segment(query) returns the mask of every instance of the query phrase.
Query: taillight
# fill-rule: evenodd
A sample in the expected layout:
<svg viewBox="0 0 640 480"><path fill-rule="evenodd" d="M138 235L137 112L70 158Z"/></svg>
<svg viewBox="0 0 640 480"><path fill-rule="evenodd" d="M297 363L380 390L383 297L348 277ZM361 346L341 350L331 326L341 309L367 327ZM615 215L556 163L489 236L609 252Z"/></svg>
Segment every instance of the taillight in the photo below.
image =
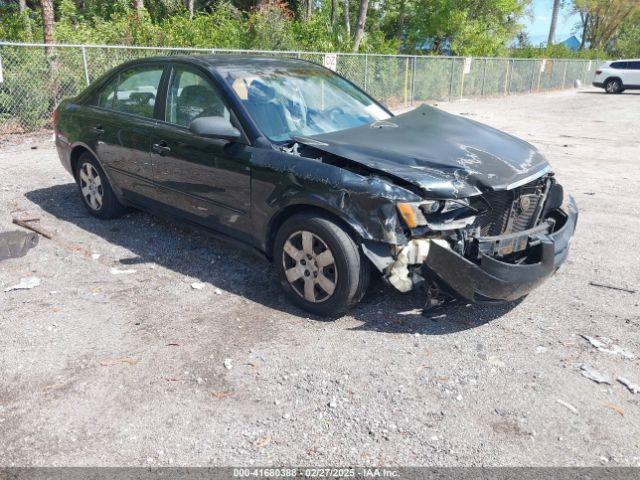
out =
<svg viewBox="0 0 640 480"><path fill-rule="evenodd" d="M58 122L59 112L57 108L56 108L53 113L53 122L54 132L57 133L58 129Z"/></svg>
<svg viewBox="0 0 640 480"><path fill-rule="evenodd" d="M602 70L596 70L596 75L600 75L602 72Z"/></svg>

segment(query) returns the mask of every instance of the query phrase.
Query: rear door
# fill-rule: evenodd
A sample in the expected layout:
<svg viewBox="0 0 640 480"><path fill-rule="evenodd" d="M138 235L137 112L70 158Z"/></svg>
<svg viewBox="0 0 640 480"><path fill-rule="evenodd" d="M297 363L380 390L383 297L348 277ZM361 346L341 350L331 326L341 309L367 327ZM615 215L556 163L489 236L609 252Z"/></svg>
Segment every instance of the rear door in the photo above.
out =
<svg viewBox="0 0 640 480"><path fill-rule="evenodd" d="M246 240L251 238L247 233L250 229L249 220L251 179L249 162L251 153L250 146L237 142L201 137L192 133L188 127L195 118L209 116L220 116L235 121L235 117L216 84L205 71L185 64L175 64L167 82L165 109L161 115L151 141L151 155L158 197L167 207L178 210L181 215L191 220Z"/></svg>
<svg viewBox="0 0 640 480"><path fill-rule="evenodd" d="M96 107L88 128L96 137L96 152L102 164L107 170L109 176L126 198L138 204L147 204L149 199L154 196L153 173L150 154L151 136L157 123L154 117L156 106L156 99L164 70L164 66L160 64L137 65L122 71L98 93L95 101Z"/></svg>

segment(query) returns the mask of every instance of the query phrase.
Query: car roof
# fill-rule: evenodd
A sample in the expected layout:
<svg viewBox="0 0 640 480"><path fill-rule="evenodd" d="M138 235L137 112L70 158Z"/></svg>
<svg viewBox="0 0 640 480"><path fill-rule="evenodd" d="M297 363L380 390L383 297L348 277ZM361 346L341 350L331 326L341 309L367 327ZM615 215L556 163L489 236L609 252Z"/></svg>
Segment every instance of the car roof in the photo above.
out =
<svg viewBox="0 0 640 480"><path fill-rule="evenodd" d="M250 55L210 54L203 55L180 55L149 57L141 58L129 61L122 65L130 66L139 63L157 62L160 63L177 61L191 63L212 68L235 66L241 67L248 66L270 66L278 68L288 68L304 66L315 66L319 68L324 68L312 62L305 60L283 57L271 57Z"/></svg>

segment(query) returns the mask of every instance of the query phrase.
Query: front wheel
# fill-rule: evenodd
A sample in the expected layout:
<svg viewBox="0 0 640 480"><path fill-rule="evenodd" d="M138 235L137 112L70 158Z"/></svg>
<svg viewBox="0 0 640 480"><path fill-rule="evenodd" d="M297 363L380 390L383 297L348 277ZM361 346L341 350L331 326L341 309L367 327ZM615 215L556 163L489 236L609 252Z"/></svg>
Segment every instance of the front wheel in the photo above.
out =
<svg viewBox="0 0 640 480"><path fill-rule="evenodd" d="M280 281L292 300L304 309L315 314L325 316L336 316L349 309L360 301L368 286L370 274L370 266L367 260L361 256L357 245L350 235L332 220L314 214L305 213L292 216L283 224L277 234L274 245L274 262Z"/></svg>

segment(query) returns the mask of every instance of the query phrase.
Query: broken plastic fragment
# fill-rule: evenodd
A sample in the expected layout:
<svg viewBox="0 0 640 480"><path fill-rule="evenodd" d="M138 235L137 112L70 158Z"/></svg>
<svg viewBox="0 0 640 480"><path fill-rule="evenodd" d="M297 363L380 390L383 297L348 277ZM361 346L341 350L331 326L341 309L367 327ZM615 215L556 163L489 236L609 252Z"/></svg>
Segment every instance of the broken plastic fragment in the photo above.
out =
<svg viewBox="0 0 640 480"><path fill-rule="evenodd" d="M582 375L587 378L597 383L611 384L611 381L608 375L602 373L594 369L591 365L587 364L582 364L580 367Z"/></svg>
<svg viewBox="0 0 640 480"><path fill-rule="evenodd" d="M36 277L25 277L27 278L22 278L18 284L5 288L3 291L8 292L16 290L28 290L38 286L41 284L41 280Z"/></svg>
<svg viewBox="0 0 640 480"><path fill-rule="evenodd" d="M126 269L110 268L110 273L114 275L118 275L133 274L137 272L135 269Z"/></svg>
<svg viewBox="0 0 640 480"><path fill-rule="evenodd" d="M633 383L629 380L624 377L618 377L617 380L620 383L625 386L628 390L634 394L636 394L640 393L640 385Z"/></svg>

